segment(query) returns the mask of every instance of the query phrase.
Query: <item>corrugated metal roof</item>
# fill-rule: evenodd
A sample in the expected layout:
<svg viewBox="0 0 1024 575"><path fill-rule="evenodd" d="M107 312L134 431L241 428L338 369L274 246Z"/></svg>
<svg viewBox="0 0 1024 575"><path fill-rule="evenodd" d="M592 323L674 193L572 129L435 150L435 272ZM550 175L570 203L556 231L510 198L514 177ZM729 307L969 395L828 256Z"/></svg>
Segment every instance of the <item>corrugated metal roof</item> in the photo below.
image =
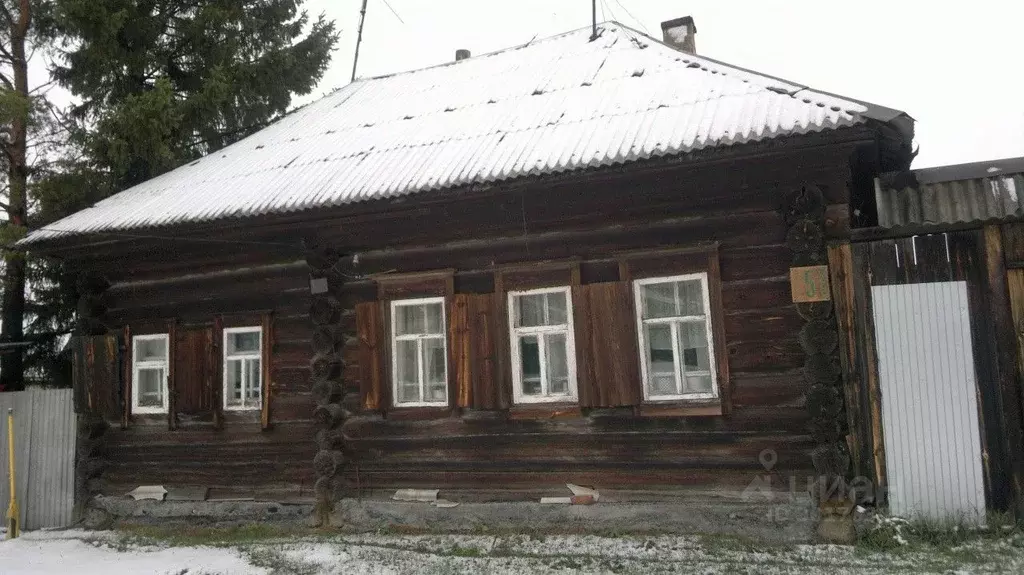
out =
<svg viewBox="0 0 1024 575"><path fill-rule="evenodd" d="M1024 158L1010 159L932 168L883 175L876 179L876 197L879 226L889 228L904 226L943 225L1024 218Z"/></svg>
<svg viewBox="0 0 1024 575"><path fill-rule="evenodd" d="M843 98L683 52L619 24L605 22L592 42L589 27L521 46L436 67L355 82L291 114L244 140L109 198L28 235L23 244L70 234L123 230L297 211L482 183L603 166L733 144L854 125L871 118L886 121L899 112Z"/></svg>

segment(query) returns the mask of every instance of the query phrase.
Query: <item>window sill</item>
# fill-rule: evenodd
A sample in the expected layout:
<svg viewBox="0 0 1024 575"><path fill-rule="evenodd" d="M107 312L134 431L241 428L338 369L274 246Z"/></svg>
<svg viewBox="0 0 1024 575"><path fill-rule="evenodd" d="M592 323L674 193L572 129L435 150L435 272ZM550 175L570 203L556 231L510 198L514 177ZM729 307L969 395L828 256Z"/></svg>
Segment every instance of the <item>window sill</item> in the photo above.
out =
<svg viewBox="0 0 1024 575"><path fill-rule="evenodd" d="M644 417L710 417L723 415L723 409L720 399L709 401L675 401L653 402L646 403L639 406L639 416Z"/></svg>
<svg viewBox="0 0 1024 575"><path fill-rule="evenodd" d="M578 418L582 417L582 412L578 403L539 403L535 404L523 404L517 405L509 409L508 419L513 420L546 419L557 419Z"/></svg>

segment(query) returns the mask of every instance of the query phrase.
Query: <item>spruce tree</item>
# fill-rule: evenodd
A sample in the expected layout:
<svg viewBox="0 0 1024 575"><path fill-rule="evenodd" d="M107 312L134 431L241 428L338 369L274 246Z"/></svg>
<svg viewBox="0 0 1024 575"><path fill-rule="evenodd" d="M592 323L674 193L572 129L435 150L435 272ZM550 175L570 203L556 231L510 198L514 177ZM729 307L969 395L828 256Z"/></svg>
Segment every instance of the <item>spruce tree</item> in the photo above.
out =
<svg viewBox="0 0 1024 575"><path fill-rule="evenodd" d="M294 95L310 94L326 70L337 39L334 23L321 16L313 22L301 8L302 0L52 0L47 26L58 41L56 65L52 72L57 81L82 101L73 111L85 131L85 144L96 167L110 174L114 190L129 187L249 135L285 113Z"/></svg>
<svg viewBox="0 0 1024 575"><path fill-rule="evenodd" d="M295 95L306 95L316 87L328 66L338 38L334 23L321 16L313 20L302 8L303 0L42 0L36 26L50 39L53 78L76 98L64 119L69 135L66 158L34 187L36 209L28 227L39 227L245 137L286 114ZM51 381L59 378L67 361L57 357L61 340L52 335L69 329L73 321L74 301L73 277L59 263L42 261L31 267L33 311L27 330L37 342L29 351L27 369L45 372Z"/></svg>

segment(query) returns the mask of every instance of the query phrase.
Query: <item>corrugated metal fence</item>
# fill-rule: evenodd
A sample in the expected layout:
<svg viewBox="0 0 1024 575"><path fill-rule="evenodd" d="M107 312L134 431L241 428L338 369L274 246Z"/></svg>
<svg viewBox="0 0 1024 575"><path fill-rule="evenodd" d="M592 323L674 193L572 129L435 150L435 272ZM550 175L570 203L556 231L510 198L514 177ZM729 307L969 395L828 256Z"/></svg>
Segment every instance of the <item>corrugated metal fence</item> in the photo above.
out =
<svg viewBox="0 0 1024 575"><path fill-rule="evenodd" d="M76 416L74 412L72 390L31 389L19 392L0 393L0 413L3 423L0 435L0 465L3 469L3 480L0 489L1 512L5 512L9 501L7 472L8 468L7 410L13 407L15 418L16 487L21 514L20 524L27 530L48 527L62 527L71 524L74 501L74 464L76 433Z"/></svg>

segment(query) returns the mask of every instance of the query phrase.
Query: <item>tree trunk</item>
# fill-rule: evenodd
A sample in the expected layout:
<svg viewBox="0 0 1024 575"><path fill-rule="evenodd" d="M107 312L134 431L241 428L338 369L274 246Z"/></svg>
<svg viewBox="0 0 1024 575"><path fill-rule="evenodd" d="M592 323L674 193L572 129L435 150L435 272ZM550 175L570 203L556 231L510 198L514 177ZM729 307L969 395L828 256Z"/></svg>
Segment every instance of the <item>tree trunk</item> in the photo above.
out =
<svg viewBox="0 0 1024 575"><path fill-rule="evenodd" d="M9 187L7 211L9 226L23 227L27 226L27 129L29 108L26 104L23 115L16 116L12 123L10 141L3 146L9 163L8 172ZM23 254L7 253L3 279L2 324L0 331L0 342L22 342L24 337L26 262ZM29 100L28 71L26 55L26 39L31 19L30 0L20 0L17 16L6 12L11 30L11 43L9 47L13 76L14 92ZM22 349L17 348L0 356L0 390L15 391L24 389L24 357Z"/></svg>

